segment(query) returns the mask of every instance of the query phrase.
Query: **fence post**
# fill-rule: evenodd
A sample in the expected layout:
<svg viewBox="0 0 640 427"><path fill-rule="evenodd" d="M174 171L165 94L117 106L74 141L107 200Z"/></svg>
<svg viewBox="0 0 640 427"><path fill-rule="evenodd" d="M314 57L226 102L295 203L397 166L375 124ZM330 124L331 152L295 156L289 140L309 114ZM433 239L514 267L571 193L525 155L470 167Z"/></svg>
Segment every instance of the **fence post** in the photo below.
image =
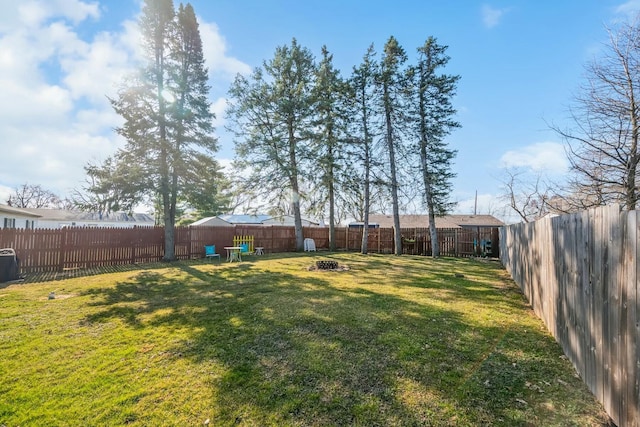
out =
<svg viewBox="0 0 640 427"><path fill-rule="evenodd" d="M348 225L345 229L346 240L345 244L347 252L348 251L349 251L349 229Z"/></svg>
<svg viewBox="0 0 640 427"><path fill-rule="evenodd" d="M131 248L131 264L135 264L136 246L138 238L138 227L134 225L133 230L131 241L130 250Z"/></svg>
<svg viewBox="0 0 640 427"><path fill-rule="evenodd" d="M458 246L459 242L458 229L454 229L454 246L455 244L454 251L455 257L458 257L459 253L459 249Z"/></svg>
<svg viewBox="0 0 640 427"><path fill-rule="evenodd" d="M192 242L191 227L187 227L187 234L186 239L189 243L188 244L188 259L191 260L192 258Z"/></svg>
<svg viewBox="0 0 640 427"><path fill-rule="evenodd" d="M65 227L60 229L61 234L60 238L61 240L61 244L59 257L59 268L58 266L59 271L63 271L64 269L64 263L66 255L67 237L67 230L69 230Z"/></svg>

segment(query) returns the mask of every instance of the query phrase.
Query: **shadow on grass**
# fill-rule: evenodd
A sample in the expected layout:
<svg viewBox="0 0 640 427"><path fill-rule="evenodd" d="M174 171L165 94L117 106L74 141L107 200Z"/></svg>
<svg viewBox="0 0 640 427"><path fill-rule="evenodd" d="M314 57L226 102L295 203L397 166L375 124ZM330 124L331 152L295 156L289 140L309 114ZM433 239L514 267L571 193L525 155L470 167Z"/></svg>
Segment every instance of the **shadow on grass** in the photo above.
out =
<svg viewBox="0 0 640 427"><path fill-rule="evenodd" d="M516 325L477 324L464 314L420 295L413 301L368 284L336 287L332 276L270 272L256 262L212 267L180 264L172 275L146 271L112 288L90 290L97 311L86 318L87 322L106 322L116 318L135 328L179 327L191 329L190 338L176 345L174 352L197 363L212 361L224 366L224 373L213 380L215 414L214 424L293 425L527 425L542 414L526 402L536 391L526 385L560 355L553 339L541 330L527 329L525 339ZM410 287L449 292L446 297L479 301L504 299L499 292L477 280L458 280L449 284L449 271L435 271L432 280L422 281L420 270L404 267L404 273L390 272L397 287L405 290ZM379 256L373 262L353 257L354 274L361 272L403 268ZM505 307L516 314L525 306L508 298ZM431 264L433 270L451 268L449 264ZM549 376L557 372L549 367ZM484 303L474 306L480 311Z"/></svg>

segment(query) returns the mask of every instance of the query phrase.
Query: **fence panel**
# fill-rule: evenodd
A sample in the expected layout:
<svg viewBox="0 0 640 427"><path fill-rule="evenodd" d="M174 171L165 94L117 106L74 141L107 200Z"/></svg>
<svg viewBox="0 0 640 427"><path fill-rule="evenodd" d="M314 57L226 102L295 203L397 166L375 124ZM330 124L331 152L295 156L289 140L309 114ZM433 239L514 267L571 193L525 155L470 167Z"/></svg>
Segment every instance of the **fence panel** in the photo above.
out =
<svg viewBox="0 0 640 427"><path fill-rule="evenodd" d="M0 229L0 247L14 247L20 260L21 271L27 273L117 265L156 262L164 257L164 227L107 228L67 227L69 228L45 230ZM224 246L232 246L234 236L243 235L254 236L254 247L263 247L266 253L289 252L296 250L295 228L288 226L237 225L233 226L223 226L175 227L175 254L178 259L204 258L204 246L214 244L218 253L224 253ZM438 233L442 256L479 256L478 243L483 239L492 239L497 244L497 238L491 238L492 234L498 235L497 230L483 229L439 229ZM374 253L394 253L394 228L371 228L368 237L368 251ZM427 228L402 229L402 233L414 240L403 247L406 253L431 255L430 235ZM360 251L362 237L362 229L336 227L336 250ZM303 237L314 239L317 249L326 251L329 247L327 227L303 227Z"/></svg>
<svg viewBox="0 0 640 427"><path fill-rule="evenodd" d="M223 226L217 226L213 227L205 226L188 227L191 231L191 250L192 258L200 258L204 257L204 245L215 245L217 253L224 255L224 247L233 245L233 238L235 234L235 227Z"/></svg>
<svg viewBox="0 0 640 427"><path fill-rule="evenodd" d="M640 323L637 288L640 281L638 262L638 243L640 220L637 211L620 211L619 206L609 206L582 212L538 221L534 223L514 225L502 228L500 234L500 258L531 304L535 312L545 323L590 389L617 425L640 426L640 358L638 342L640 338Z"/></svg>
<svg viewBox="0 0 640 427"><path fill-rule="evenodd" d="M20 262L20 271L29 272L54 271L58 269L61 263L61 241L62 235L60 230L41 229L37 230L11 229L2 229L0 232L0 248L8 247L15 248Z"/></svg>

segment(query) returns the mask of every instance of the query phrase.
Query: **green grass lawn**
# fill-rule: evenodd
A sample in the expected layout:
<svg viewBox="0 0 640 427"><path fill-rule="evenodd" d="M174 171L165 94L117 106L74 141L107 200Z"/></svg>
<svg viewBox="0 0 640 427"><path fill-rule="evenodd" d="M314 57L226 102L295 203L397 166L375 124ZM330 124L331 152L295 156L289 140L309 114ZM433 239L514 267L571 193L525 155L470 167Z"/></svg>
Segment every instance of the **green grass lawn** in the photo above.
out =
<svg viewBox="0 0 640 427"><path fill-rule="evenodd" d="M290 254L246 258L245 263L206 262L194 261L63 280L13 285L0 289L0 426L124 425L153 426L240 425L340 426L344 425L451 426L596 426L607 422L607 416L580 380L556 343L526 304L518 289L496 262L406 256L343 254ZM308 271L317 259L335 259L349 271Z"/></svg>

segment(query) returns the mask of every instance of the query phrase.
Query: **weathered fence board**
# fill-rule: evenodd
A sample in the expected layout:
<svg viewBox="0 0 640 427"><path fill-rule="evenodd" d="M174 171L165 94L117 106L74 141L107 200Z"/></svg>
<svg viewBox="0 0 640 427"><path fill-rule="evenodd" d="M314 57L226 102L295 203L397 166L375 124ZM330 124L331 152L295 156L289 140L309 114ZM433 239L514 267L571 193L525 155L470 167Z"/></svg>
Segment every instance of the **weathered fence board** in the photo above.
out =
<svg viewBox="0 0 640 427"><path fill-rule="evenodd" d="M640 356L639 352L640 328L640 314L637 288L640 281L640 268L638 264L638 239L640 235L640 218L637 211L620 211L619 206L608 206L579 213L544 219L528 224L518 224L502 228L500 232L500 259L528 299L537 315L543 320L587 385L617 425L640 426Z"/></svg>

